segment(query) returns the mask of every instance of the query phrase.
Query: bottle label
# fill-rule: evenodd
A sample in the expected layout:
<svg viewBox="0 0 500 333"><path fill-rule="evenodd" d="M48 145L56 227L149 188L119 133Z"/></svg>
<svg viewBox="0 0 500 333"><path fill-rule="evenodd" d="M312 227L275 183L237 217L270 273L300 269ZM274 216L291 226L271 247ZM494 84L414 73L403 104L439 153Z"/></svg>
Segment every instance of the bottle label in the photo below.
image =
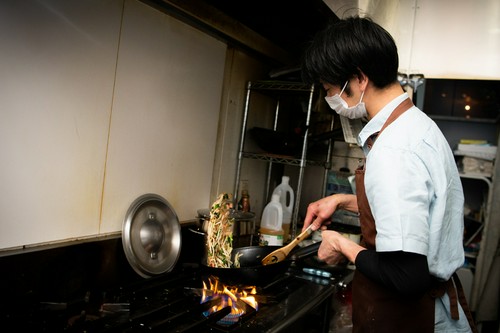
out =
<svg viewBox="0 0 500 333"><path fill-rule="evenodd" d="M276 235L260 234L259 241L259 245L262 246L282 246L283 244L283 235Z"/></svg>

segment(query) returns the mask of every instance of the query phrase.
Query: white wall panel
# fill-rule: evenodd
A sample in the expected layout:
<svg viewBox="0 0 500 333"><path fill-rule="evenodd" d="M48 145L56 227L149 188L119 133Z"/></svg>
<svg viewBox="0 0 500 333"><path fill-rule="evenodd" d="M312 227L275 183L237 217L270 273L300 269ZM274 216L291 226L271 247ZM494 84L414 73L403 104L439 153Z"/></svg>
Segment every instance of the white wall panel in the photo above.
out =
<svg viewBox="0 0 500 333"><path fill-rule="evenodd" d="M397 40L400 56L400 67L403 72L416 73L423 73L425 77L432 78L494 79L500 79L500 0L417 0L399 0L399 13L396 18L398 31L391 31Z"/></svg>
<svg viewBox="0 0 500 333"><path fill-rule="evenodd" d="M182 220L195 218L197 209L208 207L210 203L210 194L223 80L226 45L201 32L139 2L126 0L124 19L118 64L110 134L110 141L104 195L101 233L120 230L127 210L134 199L145 193L156 193L168 200Z"/></svg>
<svg viewBox="0 0 500 333"><path fill-rule="evenodd" d="M4 248L96 234L98 230L106 146L121 15L122 1L116 0L111 1L89 0L85 1L65 0L23 1L7 0L0 2L0 149L0 248Z"/></svg>
<svg viewBox="0 0 500 333"><path fill-rule="evenodd" d="M363 16L367 15L390 32L397 42L400 59L400 71L404 73L423 73L427 78L493 79L500 79L500 1L496 0L323 0L340 18L359 14Z"/></svg>

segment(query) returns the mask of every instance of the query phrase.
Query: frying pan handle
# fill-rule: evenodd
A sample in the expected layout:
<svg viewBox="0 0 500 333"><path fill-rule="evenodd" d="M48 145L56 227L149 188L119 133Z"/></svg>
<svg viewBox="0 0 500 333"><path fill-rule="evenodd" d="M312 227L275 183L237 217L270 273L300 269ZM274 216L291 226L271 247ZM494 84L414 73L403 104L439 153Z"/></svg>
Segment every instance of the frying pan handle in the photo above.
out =
<svg viewBox="0 0 500 333"><path fill-rule="evenodd" d="M302 247L297 247L293 250L292 251L289 258L292 260L296 260L300 259L316 254L321 244L321 242L318 242Z"/></svg>

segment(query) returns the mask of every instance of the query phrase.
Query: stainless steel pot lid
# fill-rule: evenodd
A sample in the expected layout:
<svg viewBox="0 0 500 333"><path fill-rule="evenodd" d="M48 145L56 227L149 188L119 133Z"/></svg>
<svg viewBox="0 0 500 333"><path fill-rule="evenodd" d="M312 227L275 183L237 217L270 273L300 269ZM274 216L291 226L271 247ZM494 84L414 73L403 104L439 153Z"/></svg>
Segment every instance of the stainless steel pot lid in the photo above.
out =
<svg viewBox="0 0 500 333"><path fill-rule="evenodd" d="M164 273L173 269L180 255L181 243L181 228L177 215L168 202L161 196L154 194L144 194L135 200L128 209L123 225L122 234L122 240L124 251L128 261L134 270L140 275L145 278Z"/></svg>

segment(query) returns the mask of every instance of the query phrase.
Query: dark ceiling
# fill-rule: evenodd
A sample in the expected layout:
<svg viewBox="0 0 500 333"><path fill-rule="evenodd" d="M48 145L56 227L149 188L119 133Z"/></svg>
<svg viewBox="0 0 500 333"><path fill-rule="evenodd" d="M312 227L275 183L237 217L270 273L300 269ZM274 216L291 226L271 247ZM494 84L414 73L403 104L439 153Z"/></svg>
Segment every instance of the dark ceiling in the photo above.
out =
<svg viewBox="0 0 500 333"><path fill-rule="evenodd" d="M318 31L322 29L331 21L338 20L337 16L330 9L322 0L300 0L296 1L284 0L251 0L247 1L229 0L203 0L207 3L227 15L232 17L282 48L296 56L300 56L305 47L315 34Z"/></svg>
<svg viewBox="0 0 500 333"><path fill-rule="evenodd" d="M177 18L231 45L245 49L279 66L295 67L300 63L303 52L316 33L338 18L330 8L321 0L168 0L140 0L151 6Z"/></svg>

